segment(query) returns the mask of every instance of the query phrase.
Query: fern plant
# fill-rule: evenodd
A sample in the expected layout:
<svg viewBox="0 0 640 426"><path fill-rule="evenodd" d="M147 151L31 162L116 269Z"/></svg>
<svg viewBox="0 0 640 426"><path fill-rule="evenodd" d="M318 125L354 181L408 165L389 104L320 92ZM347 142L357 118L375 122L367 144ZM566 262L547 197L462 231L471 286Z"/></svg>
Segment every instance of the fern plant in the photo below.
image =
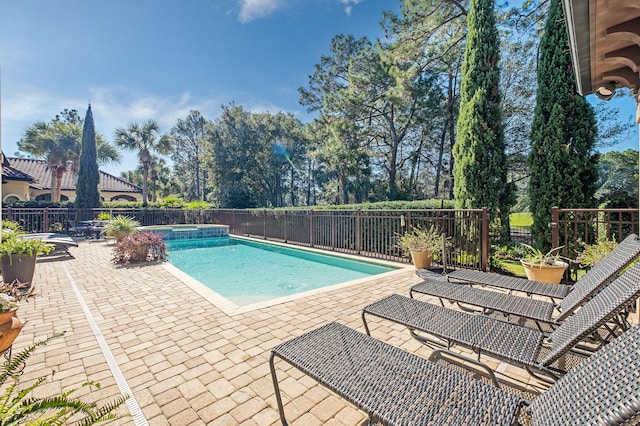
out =
<svg viewBox="0 0 640 426"><path fill-rule="evenodd" d="M126 401L127 397L120 397L101 406L94 403L85 402L72 396L78 389L72 389L59 395L43 398L36 398L29 395L46 381L46 377L41 377L25 388L20 386L19 378L25 366L27 358L39 347L47 344L51 340L61 336L65 333L53 335L26 348L14 356L0 367L0 388L5 389L0 394L0 426L50 426L68 424L76 426L86 426L122 417L115 413L116 409ZM87 382L81 385L99 388L99 383Z"/></svg>

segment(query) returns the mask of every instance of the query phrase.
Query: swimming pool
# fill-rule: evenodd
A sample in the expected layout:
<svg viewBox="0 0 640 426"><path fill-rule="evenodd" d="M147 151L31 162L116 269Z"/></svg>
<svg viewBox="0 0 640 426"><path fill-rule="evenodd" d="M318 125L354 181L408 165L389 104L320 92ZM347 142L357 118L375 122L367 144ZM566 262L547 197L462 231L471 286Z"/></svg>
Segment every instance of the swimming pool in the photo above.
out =
<svg viewBox="0 0 640 426"><path fill-rule="evenodd" d="M397 270L395 267L355 260L277 245L227 237L166 241L169 253L168 260L170 264L215 292L238 306L245 306L267 300L275 299L358 279Z"/></svg>

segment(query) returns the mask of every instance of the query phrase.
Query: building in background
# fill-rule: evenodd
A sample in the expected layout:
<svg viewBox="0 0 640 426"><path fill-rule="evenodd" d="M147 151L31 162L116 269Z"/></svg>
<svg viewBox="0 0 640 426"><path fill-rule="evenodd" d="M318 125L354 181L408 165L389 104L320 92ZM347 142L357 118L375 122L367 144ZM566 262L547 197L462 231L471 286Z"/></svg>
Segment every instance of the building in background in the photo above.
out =
<svg viewBox="0 0 640 426"><path fill-rule="evenodd" d="M2 202L9 204L14 201L51 200L51 171L46 161L34 159L5 157L2 153ZM138 186L107 173L100 171L99 189L101 201L127 201L142 202L142 189ZM78 177L74 171L67 171L62 178L61 189L61 201L75 201L76 195L75 191Z"/></svg>

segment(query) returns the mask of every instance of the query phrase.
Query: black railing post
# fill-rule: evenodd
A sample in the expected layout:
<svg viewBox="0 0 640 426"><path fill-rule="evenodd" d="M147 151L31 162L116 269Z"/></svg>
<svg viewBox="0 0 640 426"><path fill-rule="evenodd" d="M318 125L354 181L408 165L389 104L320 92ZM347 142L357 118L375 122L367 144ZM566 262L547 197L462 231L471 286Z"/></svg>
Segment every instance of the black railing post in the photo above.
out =
<svg viewBox="0 0 640 426"><path fill-rule="evenodd" d="M337 229L336 222L335 211L331 211L331 249L334 250L336 249L337 241Z"/></svg>
<svg viewBox="0 0 640 426"><path fill-rule="evenodd" d="M314 212L311 208L309 211L310 220L309 218L309 236L310 246L314 248L314 228L315 224L314 217Z"/></svg>
<svg viewBox="0 0 640 426"><path fill-rule="evenodd" d="M551 222L549 225L551 229L552 239L552 248L559 247L559 209L556 205L556 207L552 207L552 215Z"/></svg>
<svg viewBox="0 0 640 426"><path fill-rule="evenodd" d="M361 254L362 240L362 222L361 224L362 218L361 209L357 209L356 214L356 228L355 249L357 254Z"/></svg>
<svg viewBox="0 0 640 426"><path fill-rule="evenodd" d="M284 233L283 238L284 236L284 242L287 243L288 241L288 210L285 210L284 213L284 230L283 228Z"/></svg>
<svg viewBox="0 0 640 426"><path fill-rule="evenodd" d="M42 225L43 229L39 231L41 232L47 232L49 228L49 211L48 207L45 207L43 217Z"/></svg>
<svg viewBox="0 0 640 426"><path fill-rule="evenodd" d="M481 247L481 270L488 271L490 270L489 259L490 240L489 229L489 213L486 207L482 209L482 232Z"/></svg>

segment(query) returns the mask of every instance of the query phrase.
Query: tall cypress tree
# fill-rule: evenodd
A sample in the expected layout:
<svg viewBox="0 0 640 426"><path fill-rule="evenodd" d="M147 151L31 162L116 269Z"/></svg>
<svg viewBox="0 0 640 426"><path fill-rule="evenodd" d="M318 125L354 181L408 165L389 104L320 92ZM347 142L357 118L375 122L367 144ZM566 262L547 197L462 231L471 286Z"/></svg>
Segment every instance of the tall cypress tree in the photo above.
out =
<svg viewBox="0 0 640 426"><path fill-rule="evenodd" d="M515 201L513 186L507 182L507 160L505 149L499 88L499 42L494 13L494 0L471 0L467 21L468 31L462 73L460 114L457 123L457 138L453 148L454 160L454 195L457 208L477 208L488 207L494 223L498 225L501 239L508 239L508 214Z"/></svg>
<svg viewBox="0 0 640 426"><path fill-rule="evenodd" d="M594 197L597 174L597 157L593 152L596 129L596 123L593 110L583 97L578 94L568 46L568 37L560 0L551 0L540 48L540 56L537 78L538 84L536 106L531 135L532 144L528 159L531 175L529 183L530 204L533 217L532 235L536 246L543 250L551 248L551 231L548 224L551 220L551 210L553 206L580 208L594 207Z"/></svg>
<svg viewBox="0 0 640 426"><path fill-rule="evenodd" d="M90 104L89 105L84 119L80 161L79 165L78 180L76 188L76 199L75 203L77 208L92 208L99 207L100 203L100 196L98 187L99 183L99 171L97 163L97 156L96 137L93 117Z"/></svg>

